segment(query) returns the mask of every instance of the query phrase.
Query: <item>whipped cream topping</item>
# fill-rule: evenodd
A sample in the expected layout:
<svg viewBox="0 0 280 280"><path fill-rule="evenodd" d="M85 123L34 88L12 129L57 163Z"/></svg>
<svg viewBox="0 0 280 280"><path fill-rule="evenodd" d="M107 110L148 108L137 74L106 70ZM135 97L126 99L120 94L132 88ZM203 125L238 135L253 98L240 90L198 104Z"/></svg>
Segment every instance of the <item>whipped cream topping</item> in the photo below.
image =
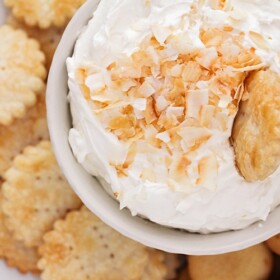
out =
<svg viewBox="0 0 280 280"><path fill-rule="evenodd" d="M270 211L280 203L280 189L278 185L280 168L271 176L262 182L249 183L239 175L234 162L234 153L229 141L234 118L244 91L243 82L250 71L269 67L280 74L280 32L280 3L276 0L263 1L259 0L210 1L176 0L134 0L102 0L94 16L77 41L73 56L67 60L70 93L69 97L73 122L69 135L69 140L74 153L78 160L90 174L98 177L104 188L118 200L121 208L128 207L134 215L142 215L159 224L200 232L211 232L242 228L258 220L265 220Z"/></svg>

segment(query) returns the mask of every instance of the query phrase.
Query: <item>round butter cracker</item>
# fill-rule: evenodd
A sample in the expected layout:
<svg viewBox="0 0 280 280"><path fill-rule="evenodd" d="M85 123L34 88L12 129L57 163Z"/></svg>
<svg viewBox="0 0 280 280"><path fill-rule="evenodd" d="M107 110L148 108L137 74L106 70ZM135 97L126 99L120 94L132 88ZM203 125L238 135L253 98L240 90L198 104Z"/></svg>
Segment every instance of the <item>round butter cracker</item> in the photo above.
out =
<svg viewBox="0 0 280 280"><path fill-rule="evenodd" d="M247 249L235 252L218 255L208 256L188 256L190 278L193 280L225 280L223 279L232 280L245 280L268 279L273 267L273 256L264 244L259 244Z"/></svg>
<svg viewBox="0 0 280 280"><path fill-rule="evenodd" d="M37 95L44 89L44 80L46 76L46 70L44 65L45 57L41 51L38 42L33 39L29 39L24 31L19 30L15 30L9 26L5 25L5 26L0 27L0 35L1 39L0 50L0 125L9 125L17 118L21 118L25 116L27 109L34 105L37 99Z"/></svg>
<svg viewBox="0 0 280 280"><path fill-rule="evenodd" d="M30 146L24 149L23 153L17 156L14 160L10 169L8 169L4 176L5 181L2 186L4 199L3 204L3 210L6 215L6 224L8 228L14 235L16 239L22 241L27 247L34 247L41 244L43 234L50 230L57 219L64 217L67 212L73 209L77 209L81 206L81 202L65 180L57 164L49 141L42 141L36 146Z"/></svg>
<svg viewBox="0 0 280 280"><path fill-rule="evenodd" d="M84 207L79 211L74 211L68 214L65 220L62 220L55 223L54 230L48 233L44 236L44 244L39 250L40 254L42 258L39 262L39 267L43 270L42 275L42 280L53 280L70 279L88 280L92 279L96 280L107 279L117 280L122 279L151 279L155 280L160 279L167 279L168 270L165 265L166 253L152 249L146 247L121 235L106 225L87 209Z"/></svg>
<svg viewBox="0 0 280 280"><path fill-rule="evenodd" d="M23 273L30 272L37 273L40 271L37 267L38 257L37 248L28 248L24 246L22 242L16 241L6 227L4 223L4 215L2 211L2 202L3 198L2 196L2 192L0 192L0 258L2 258L6 261L9 266L15 267Z"/></svg>
<svg viewBox="0 0 280 280"><path fill-rule="evenodd" d="M79 7L86 1L84 0L52 0L48 1L42 0L5 0L4 2L6 6L12 9L12 12L15 17L22 19L30 26L38 26L41 28L47 28L53 25L61 27L66 24L67 20L71 18Z"/></svg>
<svg viewBox="0 0 280 280"><path fill-rule="evenodd" d="M280 234L278 234L266 241L266 244L269 248L270 249L275 253L280 256Z"/></svg>
<svg viewBox="0 0 280 280"><path fill-rule="evenodd" d="M21 20L18 19L13 16L10 16L7 21L6 23L14 28L19 28L25 31L31 38L35 38L40 44L41 49L44 53L46 57L46 68L48 69L50 68L55 51L59 43L63 33L65 26L59 27L50 27L44 30L43 30L38 27L32 27L26 24Z"/></svg>
<svg viewBox="0 0 280 280"><path fill-rule="evenodd" d="M39 94L37 103L33 107L29 108L24 118L15 120L12 124L8 126L0 125L0 179L2 178L6 170L10 167L15 156L19 154L27 145L35 144L44 139L48 139L49 137L46 118L45 97L43 93Z"/></svg>

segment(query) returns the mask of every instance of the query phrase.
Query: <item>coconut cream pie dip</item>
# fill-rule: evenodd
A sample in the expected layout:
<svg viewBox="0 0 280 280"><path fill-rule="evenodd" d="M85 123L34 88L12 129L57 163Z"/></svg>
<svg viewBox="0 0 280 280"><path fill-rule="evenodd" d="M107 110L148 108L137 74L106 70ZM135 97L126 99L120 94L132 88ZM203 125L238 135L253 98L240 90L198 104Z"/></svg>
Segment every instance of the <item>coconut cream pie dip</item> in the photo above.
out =
<svg viewBox="0 0 280 280"><path fill-rule="evenodd" d="M234 121L239 112L239 104L251 98L250 91L257 91L264 81L247 85L253 79L259 79L253 74L259 72L272 73L278 78L280 71L280 4L278 0L208 0L102 0L92 19L85 28L77 41L73 56L67 60L70 93L69 97L73 122L69 135L70 144L77 159L88 172L99 179L106 190L120 202L120 208L128 207L133 215L141 215L161 225L205 233L243 228L256 221L266 219L270 211L280 203L280 171L277 160L273 162L273 170L261 180L250 180L239 169L231 139ZM235 153L240 152L239 141ZM246 145L246 136L241 145ZM271 151L265 157L270 158Z"/></svg>

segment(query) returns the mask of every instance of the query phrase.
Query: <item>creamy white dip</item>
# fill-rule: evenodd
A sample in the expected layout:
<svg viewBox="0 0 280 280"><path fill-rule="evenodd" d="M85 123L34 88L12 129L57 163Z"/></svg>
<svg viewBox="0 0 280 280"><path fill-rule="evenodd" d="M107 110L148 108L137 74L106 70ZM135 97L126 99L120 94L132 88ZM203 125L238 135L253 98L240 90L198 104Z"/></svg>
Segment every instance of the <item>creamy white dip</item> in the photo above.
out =
<svg viewBox="0 0 280 280"><path fill-rule="evenodd" d="M248 183L238 172L235 166L234 153L229 141L233 122L237 109L230 113L230 105L234 103L234 98L229 95L219 95L219 114L212 116L213 122L206 127L193 125L194 120L200 119L201 108L211 110L209 87L210 82L195 82L195 86L189 89L186 108L168 104L155 92L168 81L159 81L160 73L157 64L175 60L181 52L191 53L207 49L205 56L200 62L206 69L218 55L214 48L207 47L200 36L202 29L224 29L231 37L242 33L242 44L244 48L252 49L261 60L260 64L280 73L280 3L276 0L234 0L230 1L158 0L102 0L96 12L77 40L73 56L67 59L70 92L69 97L74 126L69 132L69 142L78 161L91 174L99 178L104 188L120 202L120 208L128 207L133 215L141 215L157 223L172 227L205 233L244 228L254 222L266 219L270 211L280 203L280 169L267 179L261 182ZM179 133L180 140L171 145L170 130L158 131L151 125L142 128L142 132L128 140L121 137L119 132L108 129L108 125L113 117L119 117L118 106L130 105L137 122L141 123L147 103L147 96L156 99L156 106L160 107L171 118L177 118L184 113L188 123ZM136 64L131 62L131 57L136 54L141 54L141 48L155 60L147 83L133 96L126 93L137 86L134 79L123 80L126 73L137 76L138 70L125 68ZM164 52L155 54L153 48L148 48L152 37ZM196 143L197 138L206 140L193 152L190 147L190 143ZM110 69L115 68L115 63L119 63L117 83ZM133 159L124 167L134 141L133 152ZM179 175L176 168L182 163L184 176ZM174 77L182 70L172 66L172 73ZM157 147L151 145L147 139L157 139ZM106 110L94 104L106 104ZM224 46L225 52L229 52L229 46ZM234 48L230 48L230 52L235 53ZM175 147L180 142L180 150ZM81 79L85 80L81 88ZM143 84L143 79L136 82ZM118 81L120 88L115 88ZM186 156L182 161L182 153ZM219 125L223 122L223 128Z"/></svg>

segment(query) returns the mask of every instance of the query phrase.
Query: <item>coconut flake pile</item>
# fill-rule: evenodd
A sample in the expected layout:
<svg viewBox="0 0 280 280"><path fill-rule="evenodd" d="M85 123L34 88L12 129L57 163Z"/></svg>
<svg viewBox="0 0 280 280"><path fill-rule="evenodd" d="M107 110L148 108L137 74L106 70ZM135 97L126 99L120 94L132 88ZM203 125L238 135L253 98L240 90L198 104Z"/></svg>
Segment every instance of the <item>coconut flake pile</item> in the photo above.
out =
<svg viewBox="0 0 280 280"><path fill-rule="evenodd" d="M127 146L128 151L126 160L121 164L116 165L112 163L120 177L127 176L131 166L138 171L138 179L167 183L173 189L183 188L187 189L198 185L209 189L215 189L219 166L219 141L230 138L232 123L238 109L238 105L244 93L244 81L250 72L266 66L256 54L256 50L244 43L244 33L238 32L230 25L217 28L208 28L202 25L200 32L201 48L194 49L187 32L175 32L170 28L160 27L152 29L152 35L145 38L141 43L138 50L129 56L125 56L112 63L105 69L100 70L92 66L80 68L76 71L76 79L85 98L90 105L93 113L108 132L112 133ZM250 32L251 39L262 48L266 49L265 39L259 34L255 32ZM193 6L189 16L190 25L196 23L197 6ZM227 1L213 1L214 8L224 9ZM141 161L146 163L138 169L135 165L135 157Z"/></svg>

